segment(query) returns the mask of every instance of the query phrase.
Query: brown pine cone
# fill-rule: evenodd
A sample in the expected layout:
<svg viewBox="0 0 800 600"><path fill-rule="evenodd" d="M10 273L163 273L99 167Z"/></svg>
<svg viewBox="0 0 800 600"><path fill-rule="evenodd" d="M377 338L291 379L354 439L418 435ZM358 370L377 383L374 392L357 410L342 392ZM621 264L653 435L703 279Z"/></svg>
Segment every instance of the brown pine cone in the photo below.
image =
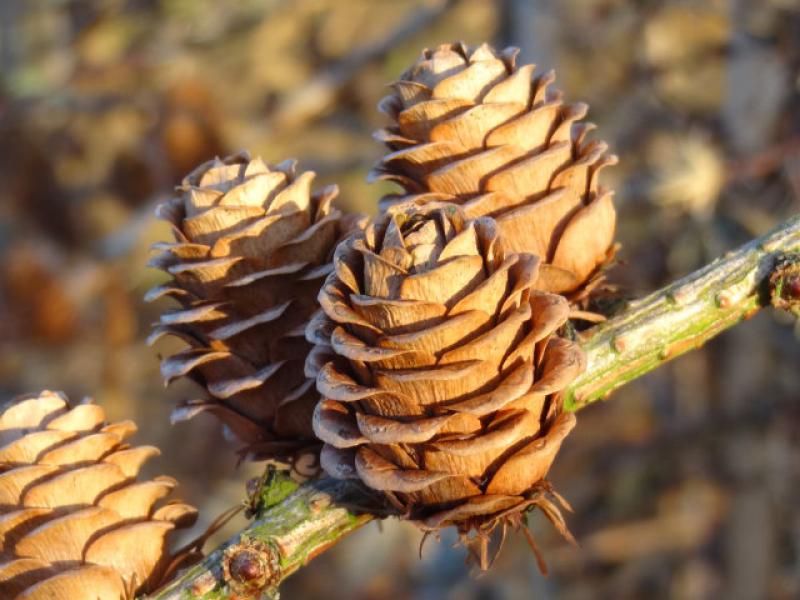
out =
<svg viewBox="0 0 800 600"><path fill-rule="evenodd" d="M159 207L158 214L173 225L175 242L155 245L162 252L150 263L170 273L172 281L149 292L149 300L168 294L180 303L181 308L164 314L149 341L168 333L184 340L189 348L162 361L162 373L167 383L183 375L197 381L207 392L207 397L179 407L173 415L178 421L207 410L217 416L256 458L280 458L291 461L300 450L317 445L311 426L311 416L318 397L312 381L304 376L304 362L310 347L304 338L304 326L318 306L316 298L321 283L331 269L330 260L335 243L356 221L330 206L338 191L334 185L312 194L313 172L298 173L292 160L271 167L242 153L203 164L185 178L176 197Z"/></svg>
<svg viewBox="0 0 800 600"><path fill-rule="evenodd" d="M389 195L382 200L381 207L442 201L460 203L468 217L494 216L510 252L529 252L543 259L539 284L544 290L562 293L586 290L601 267L611 259L616 218L611 193L598 186L598 170L617 161L604 142L584 139L594 125L576 122L587 114L587 104L562 102L562 93L547 88L556 79L552 71L536 77L533 65L516 66L516 47L499 52L484 44L472 50L461 43L424 51L418 61L392 85L392 92L381 101L379 108L393 119L393 124L375 135L391 150L373 171L372 178L395 180L402 186L406 195Z"/></svg>
<svg viewBox="0 0 800 600"><path fill-rule="evenodd" d="M493 219L484 217L467 223L459 208L451 205L443 209L387 215L337 247L333 268L319 295L323 312L308 325L307 336L319 346L309 358L309 372L316 372L321 399L314 414L314 430L325 443L320 462L333 478L359 478L369 487L384 492L389 500L428 530L456 524L464 539L471 530L478 530L484 567L486 539L496 525L519 524L523 509L536 505L568 536L558 508L546 497L551 488L544 478L564 438L575 425L575 415L563 412L559 393L584 367L584 355L577 345L553 334L568 319L569 305L564 297L537 290L539 259L529 254L506 254Z"/></svg>
<svg viewBox="0 0 800 600"><path fill-rule="evenodd" d="M160 500L169 494L177 482L167 477L158 477L150 481L137 481L137 475L143 463L160 452L152 446L132 447L123 441L137 430L130 420L107 425L102 407L86 403L71 407L62 395L45 391L38 395L19 399L0 415L0 542L3 551L0 560L0 597L39 600L71 600L90 596L102 600L118 600L155 590L180 560L169 554L166 538L173 529L192 526L197 516L196 508L176 501L157 506Z"/></svg>

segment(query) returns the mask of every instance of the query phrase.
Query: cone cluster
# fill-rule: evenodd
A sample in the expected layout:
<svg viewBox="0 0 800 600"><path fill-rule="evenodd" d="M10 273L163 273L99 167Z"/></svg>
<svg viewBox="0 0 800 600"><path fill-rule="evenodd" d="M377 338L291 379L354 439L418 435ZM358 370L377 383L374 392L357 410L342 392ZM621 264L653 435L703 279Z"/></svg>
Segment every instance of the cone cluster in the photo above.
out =
<svg viewBox="0 0 800 600"><path fill-rule="evenodd" d="M320 460L327 473L338 478L358 478L371 488L381 491L410 517L431 530L455 523L465 536L470 530L489 532L506 517L536 504L563 530L561 514L547 498L545 476L559 448L576 421L573 414L562 412L558 394L583 368L583 354L576 344L553 335L568 318L569 306L564 297L538 290L540 260L532 255L507 253L495 221L486 217L467 222L459 209L452 207L386 215L337 247L333 271L327 278L319 296L323 312L310 323L306 334L322 351L309 356L309 372L316 372L321 399L314 414L314 431L325 443ZM315 360L333 355L333 361Z"/></svg>
<svg viewBox="0 0 800 600"><path fill-rule="evenodd" d="M178 561L167 550L167 538L173 529L191 526L196 518L196 509L181 502L161 502L177 484L172 478L158 477L149 481L137 481L137 475L143 463L160 452L152 446L131 446L124 441L137 430L131 421L107 424L103 408L89 403L70 406L63 396L47 391L36 396L18 400L0 416L0 597L42 600L71 600L90 597L105 600L117 600L154 590Z"/></svg>
<svg viewBox="0 0 800 600"><path fill-rule="evenodd" d="M616 218L610 192L598 185L599 170L617 161L603 141L586 141L593 124L579 122L587 113L587 104L565 102L560 92L549 89L555 78L552 71L537 76L532 65L516 65L516 47L499 52L485 45L472 49L460 43L425 50L415 64L391 85L392 90L378 107L392 119L392 124L375 135L391 150L373 171L372 177L397 181L404 193L385 196L381 208L390 210L393 205L421 205L432 201L459 203L469 218L494 216L509 251L530 253L543 259L539 288L558 293L583 291L611 257Z"/></svg>
<svg viewBox="0 0 800 600"><path fill-rule="evenodd" d="M333 246L355 219L346 219L331 204L338 192L334 185L312 193L313 172L298 172L292 160L273 166L242 153L203 164L184 179L177 196L159 207L158 214L172 225L175 242L156 244L159 253L151 263L169 273L172 281L149 292L149 299L171 295L181 306L164 314L151 337L151 342L166 334L185 340L189 348L162 361L162 373L167 383L179 377L190 377L206 390L203 399L186 403L174 413L178 420L206 411L219 417L252 454L292 459L293 453L315 443L310 418L318 397L313 382L304 376L304 362L310 346L303 337L306 323L317 307L316 297L321 283L329 271Z"/></svg>
<svg viewBox="0 0 800 600"><path fill-rule="evenodd" d="M320 450L320 466L332 477L360 479L428 531L455 524L465 541L476 540L480 563L486 567L489 535L508 526L522 527L525 510L536 506L569 538L560 508L566 504L547 482L547 473L564 439L575 425L575 416L562 410L562 392L585 367L580 346L558 335L574 303L587 299L614 254L615 213L611 193L598 184L599 171L616 160L604 142L587 140L586 104L566 102L551 88L553 73L535 74L533 65L516 66L516 51L450 44L428 51L397 81L379 107L394 121L377 135L390 149L372 175L398 182L404 191L382 198L380 215L367 227L330 206L337 190L311 191L312 172L298 173L293 162L270 166L243 153L203 164L185 179L176 196L158 211L173 227L175 242L158 245L154 264L170 274L171 282L152 291L149 297L172 296L181 307L163 315L152 339L168 334L183 339L189 347L161 363L166 380L187 376L204 386L205 396L178 409L179 419L207 410L220 417L256 456L293 460L301 450Z"/></svg>

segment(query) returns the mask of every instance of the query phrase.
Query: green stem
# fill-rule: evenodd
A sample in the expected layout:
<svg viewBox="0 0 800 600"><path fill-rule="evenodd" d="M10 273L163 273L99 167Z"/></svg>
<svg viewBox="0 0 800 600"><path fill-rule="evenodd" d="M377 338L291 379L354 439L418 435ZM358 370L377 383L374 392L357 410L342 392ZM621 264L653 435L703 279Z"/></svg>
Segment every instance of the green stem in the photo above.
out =
<svg viewBox="0 0 800 600"><path fill-rule="evenodd" d="M190 568L171 583L149 598L153 600L203 600L277 598L277 587L280 582L346 535L374 518L370 511L380 512L380 504L359 484L322 478L299 485L290 481L287 476L273 471L259 493L262 498L270 497L274 505L260 507L259 518L210 554L200 563Z"/></svg>
<svg viewBox="0 0 800 600"><path fill-rule="evenodd" d="M751 316L771 302L770 277L774 286L780 288L782 279L774 277L776 266L789 270L783 258L800 251L800 216L796 216L762 237L754 240L686 277L629 305L623 313L588 331L581 344L587 355L587 369L566 391L565 405L568 410L576 410L605 397L616 388L703 344L726 329Z"/></svg>
<svg viewBox="0 0 800 600"><path fill-rule="evenodd" d="M692 274L632 304L622 313L583 334L581 344L588 356L587 369L567 390L565 399L567 410L577 410L607 395L621 385L702 344L778 298L783 303L796 299L787 298L782 273L795 278L797 263L785 258L800 251L800 215L772 231ZM323 478L297 486L273 474L260 490L261 508L258 519L150 599L155 600L275 598L277 586L281 581L350 532L370 521L381 505L359 484Z"/></svg>

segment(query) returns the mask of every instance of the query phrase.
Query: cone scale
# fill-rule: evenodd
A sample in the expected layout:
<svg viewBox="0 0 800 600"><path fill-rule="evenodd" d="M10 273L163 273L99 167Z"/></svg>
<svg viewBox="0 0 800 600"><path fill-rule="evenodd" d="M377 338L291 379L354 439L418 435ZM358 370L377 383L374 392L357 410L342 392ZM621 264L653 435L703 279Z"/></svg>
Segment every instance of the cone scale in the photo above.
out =
<svg viewBox="0 0 800 600"><path fill-rule="evenodd" d="M124 441L137 430L131 421L106 424L104 411L97 405L84 403L72 406L60 393L44 392L38 395L18 400L0 416L0 597L39 600L65 600L90 596L103 600L116 600L155 590L182 559L171 556L166 545L173 529L192 526L197 516L196 509L179 501L163 502L177 483L169 477L158 477L149 481L136 481L139 470L146 460L160 452L151 446L132 447Z"/></svg>
<svg viewBox="0 0 800 600"><path fill-rule="evenodd" d="M175 241L156 245L157 254L150 264L168 272L172 281L149 292L148 299L171 295L181 306L164 314L150 338L151 343L166 334L185 340L188 349L162 360L162 374L167 382L183 376L198 382L205 392L202 399L185 403L173 413L174 420L182 420L206 411L218 417L254 458L277 458L293 463L318 446L311 427L311 415L318 398L312 381L304 376L304 362L310 347L304 338L304 327L317 306L316 295L331 267L329 262L335 243L355 221L331 206L338 190L333 185L314 193L311 188L313 172L298 172L292 160L273 166L242 153L203 164L184 179L176 197L159 207L158 214L172 225Z"/></svg>
<svg viewBox="0 0 800 600"><path fill-rule="evenodd" d="M380 201L382 210L436 202L451 202L461 205L468 218L494 217L509 251L530 253L542 258L539 289L576 296L597 284L600 270L612 257L616 217L611 192L598 185L599 170L617 161L604 142L586 140L592 124L579 122L589 110L586 104L564 102L561 92L550 89L555 77L553 73L536 74L533 65L516 65L516 47L499 52L485 44L473 49L458 43L423 51L416 63L391 85L392 91L378 105L392 120L392 124L375 134L390 150L371 173L372 178L396 181L404 190L401 194L389 194Z"/></svg>
<svg viewBox="0 0 800 600"><path fill-rule="evenodd" d="M482 566L486 566L486 541L497 526L520 525L523 511L536 505L568 536L545 476L562 442L575 424L574 414L562 412L559 392L585 367L579 346L554 334L568 318L569 305L565 297L538 290L540 260L532 255L507 253L495 221L486 217L468 222L460 209L451 206L386 215L337 247L333 270L319 294L322 309L307 327L307 338L316 344L307 364L309 374L315 374L321 398L314 415L314 431L324 442L321 464L331 477L358 479L382 493L403 513L429 531L455 524L464 538L477 530Z"/></svg>

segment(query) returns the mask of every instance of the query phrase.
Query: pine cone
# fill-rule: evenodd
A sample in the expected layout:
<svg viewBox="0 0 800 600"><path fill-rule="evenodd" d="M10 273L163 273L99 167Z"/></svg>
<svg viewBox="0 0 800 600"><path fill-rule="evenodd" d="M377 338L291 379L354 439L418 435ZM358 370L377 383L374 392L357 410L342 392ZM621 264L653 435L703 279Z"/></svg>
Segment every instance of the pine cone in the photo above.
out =
<svg viewBox="0 0 800 600"><path fill-rule="evenodd" d="M571 292L585 288L601 266L610 261L616 220L610 192L598 187L598 170L617 161L604 142L584 140L593 125L575 122L587 115L587 104L564 104L561 93L547 90L555 78L553 71L534 77L534 65L515 66L516 47L499 53L485 44L472 50L459 43L424 51L418 61L392 85L393 91L378 105L395 123L375 135L391 149L371 174L373 178L394 180L404 188L405 195L389 195L381 201L382 210L397 204L423 204L433 200L459 203L469 217L494 216L510 251L530 253L543 258L539 287L548 291Z"/></svg>
<svg viewBox="0 0 800 600"><path fill-rule="evenodd" d="M256 457L280 457L290 460L295 451L315 442L310 419L318 397L312 381L305 378L303 366L310 347L304 338L304 326L318 306L316 298L320 285L331 268L330 259L334 245L354 220L330 206L338 191L334 185L312 194L313 172L296 173L292 160L272 167L243 153L205 163L185 178L176 197L159 207L158 214L173 225L175 242L155 245L162 252L150 263L168 272L174 280L149 292L148 300L169 294L181 304L181 308L163 315L149 342L169 333L186 341L190 348L162 361L162 374L167 382L185 375L207 389L208 398L186 404L174 412L179 421L206 410L219 417Z"/></svg>
<svg viewBox="0 0 800 600"><path fill-rule="evenodd" d="M325 443L320 459L325 472L336 478L360 478L367 486L385 493L390 501L429 530L455 523L464 537L473 528L486 535L498 525L517 524L522 510L536 504L567 535L559 510L546 497L550 489L544 478L563 440L575 424L574 414L563 412L558 394L584 367L583 353L576 344L552 335L567 320L569 305L564 297L536 290L539 259L529 254L506 254L493 219L485 217L466 223L461 211L450 204L446 209L387 215L337 247L333 268L319 295L324 313L310 323L306 335L319 346L309 357L309 372L316 372L321 399L314 414L314 430Z"/></svg>
<svg viewBox="0 0 800 600"><path fill-rule="evenodd" d="M167 550L167 537L172 529L192 526L197 514L194 508L178 501L156 506L159 500L168 495L177 482L164 476L150 481L135 481L143 462L160 453L152 446L131 447L123 441L137 430L130 420L106 425L104 409L91 403L70 407L63 396L49 391L35 396L20 398L0 415L0 542L3 551L0 561L0 597L51 600L83 598L87 597L117 600L156 589L175 560Z"/></svg>

